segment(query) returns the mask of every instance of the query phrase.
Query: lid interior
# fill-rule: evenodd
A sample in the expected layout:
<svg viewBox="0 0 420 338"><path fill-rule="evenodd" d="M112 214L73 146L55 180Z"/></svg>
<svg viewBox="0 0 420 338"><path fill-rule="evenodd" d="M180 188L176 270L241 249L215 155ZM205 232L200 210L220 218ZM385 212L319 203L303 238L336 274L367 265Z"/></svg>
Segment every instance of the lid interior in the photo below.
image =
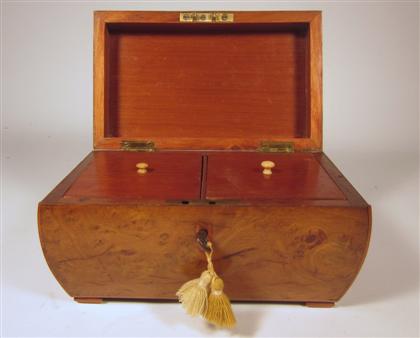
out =
<svg viewBox="0 0 420 338"><path fill-rule="evenodd" d="M220 149L237 148L254 148L262 141L297 140L311 138L310 73L310 32L308 23L275 23L195 24L107 23L105 29L104 88L103 140L149 140L164 148Z"/></svg>

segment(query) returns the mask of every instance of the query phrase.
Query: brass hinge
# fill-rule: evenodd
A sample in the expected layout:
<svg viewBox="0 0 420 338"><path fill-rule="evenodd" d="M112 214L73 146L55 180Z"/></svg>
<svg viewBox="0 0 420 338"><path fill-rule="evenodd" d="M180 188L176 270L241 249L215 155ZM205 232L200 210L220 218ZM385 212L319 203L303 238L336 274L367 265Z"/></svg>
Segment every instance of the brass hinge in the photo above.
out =
<svg viewBox="0 0 420 338"><path fill-rule="evenodd" d="M234 20L234 14L225 12L181 12L179 17L179 21L183 23L232 23Z"/></svg>
<svg viewBox="0 0 420 338"><path fill-rule="evenodd" d="M294 152L294 144L291 142L277 142L263 141L258 149L258 151L263 152L271 152L286 153L290 153Z"/></svg>
<svg viewBox="0 0 420 338"><path fill-rule="evenodd" d="M127 140L125 140L121 142L121 150L132 151L147 152L151 152L155 151L155 146L154 142L150 141L145 141L141 140L137 141Z"/></svg>

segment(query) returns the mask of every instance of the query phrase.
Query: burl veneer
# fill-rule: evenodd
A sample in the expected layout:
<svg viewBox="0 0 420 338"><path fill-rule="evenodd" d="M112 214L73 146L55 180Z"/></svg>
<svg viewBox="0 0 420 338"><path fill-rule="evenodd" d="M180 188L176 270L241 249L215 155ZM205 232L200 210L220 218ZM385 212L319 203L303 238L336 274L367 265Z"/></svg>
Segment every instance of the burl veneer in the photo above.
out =
<svg viewBox="0 0 420 338"><path fill-rule="evenodd" d="M233 22L182 22L180 12L96 12L95 16L94 123L94 149L39 205L39 231L42 248L51 271L68 294L81 303L99 303L106 299L150 299L173 300L177 289L186 281L198 276L207 264L196 240L199 229L205 229L214 246L214 265L225 282L227 294L235 301L275 301L304 303L308 306L329 307L341 298L357 276L367 252L371 227L371 208L322 151L321 13L317 12L233 12ZM263 175L262 161L275 162L271 175ZM148 163L147 173L138 173L137 163Z"/></svg>

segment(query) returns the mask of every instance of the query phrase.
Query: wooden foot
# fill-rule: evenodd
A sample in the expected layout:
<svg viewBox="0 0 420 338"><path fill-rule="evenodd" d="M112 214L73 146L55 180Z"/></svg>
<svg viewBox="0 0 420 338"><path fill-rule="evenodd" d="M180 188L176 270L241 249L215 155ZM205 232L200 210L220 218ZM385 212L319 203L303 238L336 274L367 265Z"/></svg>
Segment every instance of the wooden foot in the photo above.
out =
<svg viewBox="0 0 420 338"><path fill-rule="evenodd" d="M305 302L304 305L308 307L319 308L330 308L335 306L335 303L333 302Z"/></svg>
<svg viewBox="0 0 420 338"><path fill-rule="evenodd" d="M102 298L98 298L80 297L74 297L74 300L79 303L94 304L99 304L103 303L103 299Z"/></svg>

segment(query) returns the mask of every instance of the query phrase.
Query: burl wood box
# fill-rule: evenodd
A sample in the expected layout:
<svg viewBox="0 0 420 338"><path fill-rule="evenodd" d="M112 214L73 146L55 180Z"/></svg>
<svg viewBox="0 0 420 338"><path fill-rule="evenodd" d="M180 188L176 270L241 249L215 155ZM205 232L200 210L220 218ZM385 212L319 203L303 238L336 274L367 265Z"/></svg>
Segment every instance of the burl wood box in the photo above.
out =
<svg viewBox="0 0 420 338"><path fill-rule="evenodd" d="M197 234L207 234L214 246L214 265L225 282L225 292L235 301L273 301L298 302L313 306L331 306L343 296L358 274L367 252L371 228L371 208L322 151L322 99L321 12L121 12L95 12L94 57L94 149L39 205L39 235L45 257L54 276L70 296L81 302L99 302L105 299L175 299L176 290L186 281L198 277L207 264L197 242ZM263 174L262 161L273 161L272 175ZM147 163L148 169L138 169L137 163Z"/></svg>

